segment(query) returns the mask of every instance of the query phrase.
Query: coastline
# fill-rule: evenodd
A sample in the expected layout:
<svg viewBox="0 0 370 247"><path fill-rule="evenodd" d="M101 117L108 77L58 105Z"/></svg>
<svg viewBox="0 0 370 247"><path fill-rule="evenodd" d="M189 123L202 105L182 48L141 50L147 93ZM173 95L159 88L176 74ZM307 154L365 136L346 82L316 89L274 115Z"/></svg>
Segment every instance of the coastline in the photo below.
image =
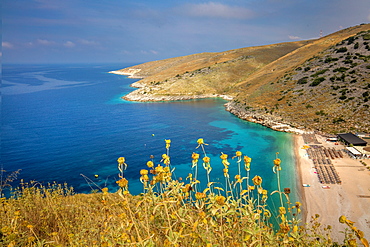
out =
<svg viewBox="0 0 370 247"><path fill-rule="evenodd" d="M149 102L172 101L190 100L194 99L217 98L222 98L228 101L228 102L224 104L225 110L233 114L239 118L251 122L256 123L277 131L298 134L303 134L309 132L301 127L292 127L296 124L284 121L280 117L269 114L263 113L256 111L247 111L236 103L232 101L233 97L229 95L213 94L207 94L195 95L191 94L167 95L154 94L150 91L155 90L152 88L137 82L130 85L135 88L139 88L120 98L128 101ZM127 75L127 73L121 72L116 73Z"/></svg>
<svg viewBox="0 0 370 247"><path fill-rule="evenodd" d="M343 241L344 237L344 232L347 226L339 223L339 218L342 214L355 223L354 226L363 231L365 238L370 239L370 183L369 185L370 172L365 169L358 160L352 159L346 154L341 158L332 160L334 166L342 182L341 184L321 184L315 171L313 162L308 156L306 150L301 148L308 143L305 143L302 135L295 135L294 137L297 172L299 172L299 182L301 187L300 192L302 200L302 219L307 225L317 213L320 217L316 221L325 227L331 225L331 235L333 241ZM317 139L323 146L333 148L340 150L345 147L327 142L323 136L316 135ZM309 184L311 187L303 187L302 184ZM329 186L331 189L326 189L322 186Z"/></svg>
<svg viewBox="0 0 370 247"><path fill-rule="evenodd" d="M307 208L307 200L305 194L304 187L302 186L303 182L303 174L301 160L301 154L299 153L301 145L300 140L301 136L297 134L296 133L293 137L294 153L296 169L297 173L298 173L296 177L297 186L297 190L299 194L299 199L302 204L302 209L303 207L302 214L302 220L303 224L308 222L307 214L308 216Z"/></svg>

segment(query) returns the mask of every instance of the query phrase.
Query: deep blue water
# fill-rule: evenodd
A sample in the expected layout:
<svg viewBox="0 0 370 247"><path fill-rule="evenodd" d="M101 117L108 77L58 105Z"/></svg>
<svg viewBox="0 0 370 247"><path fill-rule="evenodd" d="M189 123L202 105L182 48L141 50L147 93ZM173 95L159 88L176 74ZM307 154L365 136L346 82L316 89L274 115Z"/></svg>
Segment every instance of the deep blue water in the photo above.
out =
<svg viewBox="0 0 370 247"><path fill-rule="evenodd" d="M78 192L90 192L91 187L80 174L90 177L100 187L107 185L112 192L117 188L115 182L117 178L117 157L124 156L128 167L125 174L130 184L130 191L135 194L142 192L142 186L139 180L139 170L145 168L150 155L154 155L156 164L160 162L162 154L166 152L164 139L172 139L170 153L172 166L176 167L176 177L186 177L191 170L191 152L200 152L196 142L198 138L203 138L208 145L206 150L211 159L213 169L211 173L212 180L223 183L222 165L219 156L222 152L229 155L231 164L230 169L232 177L237 173L236 165L230 158L235 155L235 151L241 151L252 158L251 177L257 174L263 177L263 186L271 191L276 189L276 180L272 168L276 151L283 162L282 187L296 188L292 135L274 131L259 125L241 120L223 109L224 99L210 99L175 102L145 103L129 102L122 100L122 96L133 90L129 85L136 80L113 74L106 73L129 65L3 65L1 129L1 164L6 171L22 169L20 177L26 181L33 180L41 182L66 182ZM98 179L94 178L95 173L99 175ZM199 175L205 178L205 172Z"/></svg>

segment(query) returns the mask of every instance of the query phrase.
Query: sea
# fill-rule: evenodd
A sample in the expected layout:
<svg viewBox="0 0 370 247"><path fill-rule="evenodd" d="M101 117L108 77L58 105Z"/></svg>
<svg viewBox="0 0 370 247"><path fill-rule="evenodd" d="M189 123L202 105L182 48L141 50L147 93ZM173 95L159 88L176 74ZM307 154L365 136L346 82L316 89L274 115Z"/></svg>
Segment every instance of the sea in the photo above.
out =
<svg viewBox="0 0 370 247"><path fill-rule="evenodd" d="M86 193L106 187L112 192L118 189L116 182L118 178L117 159L124 156L127 166L125 177L129 182L129 189L132 194L143 193L143 186L139 179L141 169L147 169L146 163L154 157L154 164L161 164L162 154L166 154L165 140L171 139L171 145L169 151L171 166L174 170L174 177L186 182L186 178L192 170L192 152L198 153L203 157L203 152L196 142L200 138L204 138L206 155L211 158L211 167L210 178L219 188L225 185L220 156L223 153L228 155L230 178L237 174L237 162L232 158L237 150L252 158L250 174L250 179L259 174L263 180L262 186L270 192L278 189L276 175L273 171L273 161L277 156L282 160L281 188L291 188L292 201L298 200L295 160L292 134L275 131L260 125L241 120L224 109L225 100L218 98L168 102L130 102L121 98L134 89L129 85L138 80L107 72L134 65L132 64L50 64L38 65L6 64L2 66L1 151L1 168L9 173L21 169L17 182L22 181L36 181L42 185L55 182L72 186L77 193ZM202 184L206 184L206 173L200 162L199 167L199 178ZM270 196L273 202L279 195L275 194Z"/></svg>

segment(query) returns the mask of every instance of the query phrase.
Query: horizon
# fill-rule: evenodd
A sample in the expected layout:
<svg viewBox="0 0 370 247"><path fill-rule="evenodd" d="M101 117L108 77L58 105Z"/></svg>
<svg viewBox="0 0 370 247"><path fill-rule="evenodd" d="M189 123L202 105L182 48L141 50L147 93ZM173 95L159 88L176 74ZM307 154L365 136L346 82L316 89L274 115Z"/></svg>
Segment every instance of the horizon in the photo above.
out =
<svg viewBox="0 0 370 247"><path fill-rule="evenodd" d="M284 0L243 1L239 0L201 1L192 0L186 1L172 1L166 0L155 3L147 0L130 2L90 0L87 6L84 1L36 0L22 0L16 1L4 0L3 4L2 47L1 59L3 64L103 64L114 63L137 64L157 60L206 52L219 52L242 48L313 39L319 38L346 28L370 22L370 8L367 0L348 1L344 0L312 1L302 0L298 1Z"/></svg>

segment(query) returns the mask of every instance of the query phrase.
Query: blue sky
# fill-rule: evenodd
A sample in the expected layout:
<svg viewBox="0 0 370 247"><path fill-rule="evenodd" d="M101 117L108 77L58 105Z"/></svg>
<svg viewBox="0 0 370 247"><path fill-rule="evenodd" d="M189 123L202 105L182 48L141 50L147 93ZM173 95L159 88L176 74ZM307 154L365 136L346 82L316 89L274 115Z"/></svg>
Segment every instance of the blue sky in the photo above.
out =
<svg viewBox="0 0 370 247"><path fill-rule="evenodd" d="M321 30L324 36L344 28L370 22L370 0L229 0L211 1L189 0L138 0L134 1L124 0L2 0L2 63L11 63L138 63L197 53L221 51L245 47L318 38Z"/></svg>

